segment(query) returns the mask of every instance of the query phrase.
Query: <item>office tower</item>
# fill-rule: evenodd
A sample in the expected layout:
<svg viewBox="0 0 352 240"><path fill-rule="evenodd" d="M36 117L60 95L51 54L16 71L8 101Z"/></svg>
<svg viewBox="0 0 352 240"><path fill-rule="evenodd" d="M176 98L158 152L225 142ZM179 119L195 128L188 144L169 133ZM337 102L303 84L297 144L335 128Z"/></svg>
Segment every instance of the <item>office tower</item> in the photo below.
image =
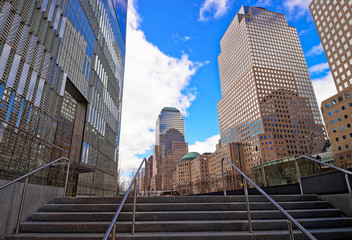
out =
<svg viewBox="0 0 352 240"><path fill-rule="evenodd" d="M185 141L184 119L183 119L182 115L178 109L171 107L166 107L162 109L162 110L156 121L156 142L153 151L153 169L152 186L152 190L171 190L171 183L172 173L174 170L178 161L188 152L188 145Z"/></svg>
<svg viewBox="0 0 352 240"><path fill-rule="evenodd" d="M284 15L261 8L243 6L236 15L220 41L221 49L218 59L222 98L218 103L218 112L221 140L222 144L233 142L247 143L250 147L245 150L245 169L248 174L251 168L260 164L260 159L264 162L293 155L312 154L320 152L326 140L325 133L306 63L296 29L288 25Z"/></svg>
<svg viewBox="0 0 352 240"><path fill-rule="evenodd" d="M192 174L191 171L191 167L192 161L200 156L200 154L196 152L189 152L180 159L177 164L174 172L173 173L173 185L172 189L177 191L179 194L184 195L193 194L193 183L191 178Z"/></svg>
<svg viewBox="0 0 352 240"><path fill-rule="evenodd" d="M352 92L352 59L351 55L352 51L352 1L321 1L313 0L309 7L319 34L323 49L324 49L338 93L322 102L321 108L331 144L335 162L339 166L345 168L352 167L352 126L352 100L351 96Z"/></svg>
<svg viewBox="0 0 352 240"><path fill-rule="evenodd" d="M17 1L0 1L0 126L0 149L1 153L0 178L11 179L33 170L42 165L63 156L71 159L70 193L77 194L113 195L116 188L116 180L120 126L125 52L125 39L127 0L45 0L37 1L17 0ZM43 171L36 181L41 183L55 180L47 178L48 172ZM55 171L52 167L50 175Z"/></svg>

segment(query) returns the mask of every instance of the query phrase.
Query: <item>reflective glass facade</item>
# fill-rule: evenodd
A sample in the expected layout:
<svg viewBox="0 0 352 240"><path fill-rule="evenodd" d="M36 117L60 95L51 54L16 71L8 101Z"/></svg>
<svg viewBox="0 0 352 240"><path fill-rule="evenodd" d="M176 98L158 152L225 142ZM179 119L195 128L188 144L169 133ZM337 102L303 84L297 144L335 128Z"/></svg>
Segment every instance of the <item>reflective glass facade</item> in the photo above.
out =
<svg viewBox="0 0 352 240"><path fill-rule="evenodd" d="M72 194L113 195L115 191L120 124L124 68L125 44L125 30L127 1L124 8L119 9L119 4L111 0L42 0L36 1L16 0L16 1L0 1L0 90L1 100L0 105L1 137L0 147L2 158L0 168L0 177L7 179L16 177L61 156L69 157L74 164L70 181Z"/></svg>
<svg viewBox="0 0 352 240"><path fill-rule="evenodd" d="M162 109L162 110L156 122L156 143L154 147L153 156L153 175L151 185L152 190L171 190L171 185L172 173L176 167L177 163L188 151L188 146L185 140L184 120L182 115L179 110L175 108L166 107Z"/></svg>

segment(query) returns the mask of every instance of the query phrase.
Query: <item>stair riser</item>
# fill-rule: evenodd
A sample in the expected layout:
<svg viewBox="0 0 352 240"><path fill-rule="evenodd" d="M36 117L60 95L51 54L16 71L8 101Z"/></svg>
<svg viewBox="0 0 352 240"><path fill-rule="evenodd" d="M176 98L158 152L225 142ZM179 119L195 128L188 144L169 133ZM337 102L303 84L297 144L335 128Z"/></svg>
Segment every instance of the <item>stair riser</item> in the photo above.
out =
<svg viewBox="0 0 352 240"><path fill-rule="evenodd" d="M241 212L230 212L212 213L206 212L204 213L200 212L193 214L187 212L183 213L172 212L172 214L170 217L170 213L157 213L159 212L151 213L136 213L136 221L159 221L182 220L236 220L247 219L247 214L246 210ZM68 221L72 222L79 221L111 221L114 215L114 211L110 213L100 214L101 213L91 214L81 214L71 213L73 214L68 213L63 215L53 214L49 214L45 215L45 213L35 214L32 218L33 221ZM333 211L325 209L317 212L315 211L296 212L290 211L288 212L295 218L309 218L332 217L337 217L342 215L338 209ZM283 214L274 210L273 212L251 212L252 219L278 219L285 218ZM118 216L118 221L132 221L132 214L123 212Z"/></svg>
<svg viewBox="0 0 352 240"><path fill-rule="evenodd" d="M242 196L230 196L226 197L220 196L213 196L211 197L137 197L137 203L203 203L226 202L244 202L246 197ZM56 204L101 204L108 203L119 204L122 200L122 198L96 198L55 198L53 202ZM295 195L291 196L271 196L274 200L279 202L292 201L316 201L317 199L316 195ZM249 196L250 201L263 202L269 202L264 196ZM134 198L130 197L126 199L126 203L132 203Z"/></svg>
<svg viewBox="0 0 352 240"><path fill-rule="evenodd" d="M132 239L139 240L196 240L212 240L216 239L227 240L239 239L244 240L289 240L288 234L271 234L269 233L265 234L261 234L255 233L252 235L234 234L226 236L222 235L217 235L207 236L201 233L199 234L195 233L194 235L190 236L171 236L167 235L161 236L154 236L152 235L143 237L136 235ZM31 237L15 236L6 237L6 240L69 240L101 240L103 236L99 237L89 236L81 237L77 236L77 237L70 236L72 237L54 237L56 236L50 237L46 236L45 238L41 237L39 234L35 237ZM351 239L352 231L346 231L344 232L340 232L337 234L333 232L321 233L317 234L315 233L313 234L317 239L322 240L342 240ZM307 237L301 233L294 233L294 240L307 240ZM128 236L117 234L116 238L119 240L131 240L131 235Z"/></svg>
<svg viewBox="0 0 352 240"><path fill-rule="evenodd" d="M246 203L211 204L206 203L202 204L182 204L178 205L166 204L152 204L136 205L136 211L144 212L157 211L221 211L242 210L246 210ZM107 212L113 212L117 210L119 205L113 205L109 204L105 205L73 205L66 204L62 205L45 205L43 209L44 211L51 212L57 211L58 212L68 212L72 211L79 212L96 212L100 211ZM279 203L285 210L298 209L317 209L328 208L328 202L296 202L294 203ZM250 206L251 210L276 210L276 208L273 204L269 203L251 203ZM123 207L122 212L131 212L133 208L132 204L128 204Z"/></svg>
<svg viewBox="0 0 352 240"><path fill-rule="evenodd" d="M248 221L242 221L240 222L212 222L194 223L190 222L186 224L184 223L136 223L136 232L187 232L222 231L248 231ZM105 232L109 225L107 224L72 224L68 225L46 224L40 225L33 223L22 224L20 228L20 232L47 233L101 233ZM302 221L301 223L306 229L324 228L347 227L352 225L352 221L348 220L321 220L319 221ZM285 230L288 228L286 219L281 221L253 222L252 221L253 231L276 230ZM131 232L131 223L117 223L117 232ZM297 228L293 226L295 230Z"/></svg>

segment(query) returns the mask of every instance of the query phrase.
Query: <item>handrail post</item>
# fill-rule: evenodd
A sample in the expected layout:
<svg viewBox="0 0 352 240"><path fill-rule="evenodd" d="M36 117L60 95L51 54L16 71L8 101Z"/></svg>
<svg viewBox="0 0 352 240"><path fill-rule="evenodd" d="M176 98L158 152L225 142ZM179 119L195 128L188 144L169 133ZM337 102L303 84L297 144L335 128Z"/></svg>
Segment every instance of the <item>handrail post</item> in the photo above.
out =
<svg viewBox="0 0 352 240"><path fill-rule="evenodd" d="M226 188L224 174L224 166L223 168L224 157L221 161L222 175L223 188L224 196L226 196Z"/></svg>
<svg viewBox="0 0 352 240"><path fill-rule="evenodd" d="M135 231L135 219L136 205L136 201L137 185L137 181L135 181L134 184L134 192L133 207L133 211L132 226L132 235L134 235Z"/></svg>
<svg viewBox="0 0 352 240"><path fill-rule="evenodd" d="M25 197L28 183L28 177L26 177L26 178L23 189L21 199L19 211L18 210L18 215L16 227L16 235L18 235L19 231L20 224L22 216L23 209Z"/></svg>
<svg viewBox="0 0 352 240"><path fill-rule="evenodd" d="M291 220L288 220L287 224L288 223L289 238L290 240L294 240L294 238L292 224Z"/></svg>
<svg viewBox="0 0 352 240"><path fill-rule="evenodd" d="M299 167L296 157L295 160L295 165L297 176L298 181L300 189L301 195L302 195L304 194L302 185L302 181Z"/></svg>
<svg viewBox="0 0 352 240"><path fill-rule="evenodd" d="M70 160L68 163L66 175L65 183L63 197L65 197L67 192L68 182L69 176L70 164Z"/></svg>
<svg viewBox="0 0 352 240"><path fill-rule="evenodd" d="M251 220L251 215L250 210L249 199L248 190L247 181L244 177L244 190L246 202L247 212L248 220L249 232L251 233L253 232Z"/></svg>
<svg viewBox="0 0 352 240"><path fill-rule="evenodd" d="M115 240L116 238L116 222L113 226L112 231L112 240Z"/></svg>
<svg viewBox="0 0 352 240"><path fill-rule="evenodd" d="M348 189L351 196L352 198L352 191L351 186L349 180L348 174L346 173L345 172L345 177Z"/></svg>

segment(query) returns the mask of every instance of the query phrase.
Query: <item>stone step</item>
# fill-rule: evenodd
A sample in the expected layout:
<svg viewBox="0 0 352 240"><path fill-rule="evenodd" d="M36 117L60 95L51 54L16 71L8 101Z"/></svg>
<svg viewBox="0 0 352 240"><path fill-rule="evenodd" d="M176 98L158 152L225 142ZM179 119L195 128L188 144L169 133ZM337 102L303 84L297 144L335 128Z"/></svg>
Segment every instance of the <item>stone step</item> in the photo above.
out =
<svg viewBox="0 0 352 240"><path fill-rule="evenodd" d="M198 203L225 202L244 202L246 198L242 195L236 195L232 196L177 196L155 197L137 197L137 203ZM74 198L54 198L53 203L58 204L96 204L113 203L117 204L122 201L122 197L115 198L111 197L107 198L99 197L76 197ZM275 195L271 196L274 200L279 202L290 201L317 201L317 196L313 194L308 194L306 195ZM260 195L250 195L249 197L250 201L261 202L263 201L266 202L268 201L264 196ZM128 197L125 203L133 203L133 197Z"/></svg>
<svg viewBox="0 0 352 240"><path fill-rule="evenodd" d="M145 203L136 205L136 212L159 211L221 211L242 210L246 210L246 206L245 202L235 202L237 203L229 202L219 202L215 203ZM43 211L50 212L97 212L108 212L115 211L119 208L119 204L47 204L43 206ZM297 209L317 209L328 208L328 201L299 201L297 202L279 202L277 203L286 210ZM250 202L250 206L251 210L276 210L276 207L272 203L268 202ZM125 204L122 211L126 212L131 212L133 207L132 204Z"/></svg>
<svg viewBox="0 0 352 240"><path fill-rule="evenodd" d="M248 220L199 220L197 221L140 221L136 222L136 232L195 232L218 231L248 231ZM104 233L110 224L110 222L28 222L20 224L20 230L23 234L25 232L40 233L97 233L101 232ZM336 217L334 218L317 218L297 219L306 229L347 227L352 226L352 218ZM287 229L287 219L267 219L265 220L252 220L253 230L261 231L266 230L283 230ZM117 232L130 232L132 228L131 221L127 222L117 222Z"/></svg>
<svg viewBox="0 0 352 240"><path fill-rule="evenodd" d="M172 211L168 212L136 212L136 221L155 221L170 220L171 215L173 220L234 220L247 219L247 211ZM116 212L38 212L33 215L32 221L71 221L69 222L78 221L111 221ZM341 211L337 209L304 209L302 210L288 210L288 213L292 215L295 218L310 218L333 217L337 217L341 216ZM285 218L283 214L278 210L261 210L263 211L253 210L251 214L252 219L276 219ZM121 212L118 218L118 221L132 221L132 213L125 212Z"/></svg>
<svg viewBox="0 0 352 240"><path fill-rule="evenodd" d="M133 239L138 240L212 240L216 239L227 240L239 239L246 240L289 240L288 231L284 230L279 231L275 230L276 231L254 231L253 233L243 232L175 232L171 233L169 232L147 233L137 233L133 235ZM42 240L46 239L51 240L101 240L105 234L99 233L46 233L42 234L38 233L20 233L18 236L12 235L5 238L8 240ZM313 229L309 231L319 240L343 240L352 239L352 228L335 228L331 229ZM294 234L295 240L304 240L308 239L300 230L294 230ZM132 235L128 232L123 234L117 234L117 239L122 240L132 239Z"/></svg>

